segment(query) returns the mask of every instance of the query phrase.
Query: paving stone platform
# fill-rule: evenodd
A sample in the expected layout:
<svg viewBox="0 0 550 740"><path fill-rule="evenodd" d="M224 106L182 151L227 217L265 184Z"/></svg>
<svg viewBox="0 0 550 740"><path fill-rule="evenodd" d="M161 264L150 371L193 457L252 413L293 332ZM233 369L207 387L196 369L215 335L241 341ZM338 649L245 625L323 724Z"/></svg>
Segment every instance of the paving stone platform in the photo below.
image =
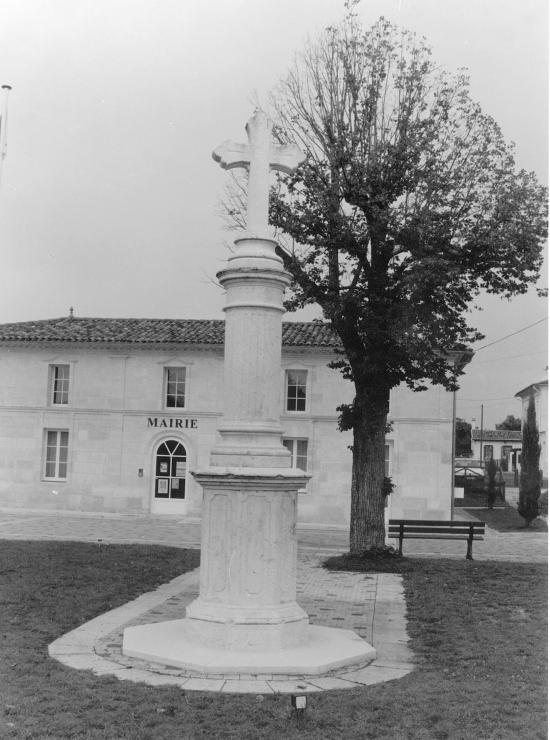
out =
<svg viewBox="0 0 550 740"><path fill-rule="evenodd" d="M124 627L182 618L187 604L198 595L198 569L175 579L169 583L87 623L60 638L48 647L51 657L73 668L91 670L98 675L113 675L120 679L155 685L175 685L185 690L217 691L235 693L304 693L339 688L352 688L401 678L414 668L414 657L408 646L405 604L400 576L391 574L368 574L332 573L321 568L321 556L311 554L300 557L297 582L298 602L309 614L311 624L351 629L377 649L377 658L372 663L337 670L318 676L302 676L262 674L204 675L124 656L121 651Z"/></svg>

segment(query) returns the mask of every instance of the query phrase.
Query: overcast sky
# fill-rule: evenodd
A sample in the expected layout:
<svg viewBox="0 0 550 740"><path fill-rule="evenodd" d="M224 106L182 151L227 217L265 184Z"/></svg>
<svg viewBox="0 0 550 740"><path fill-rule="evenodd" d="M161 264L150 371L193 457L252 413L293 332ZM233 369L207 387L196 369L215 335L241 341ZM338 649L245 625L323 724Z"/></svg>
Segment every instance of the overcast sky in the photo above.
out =
<svg viewBox="0 0 550 740"><path fill-rule="evenodd" d="M226 138L245 141L244 126L257 100L263 102L307 37L343 17L343 3L339 0L2 0L0 7L0 84L11 83L7 153L0 188L0 323L64 316L72 305L79 316L222 318L223 296L214 275L224 265L227 238L219 213L219 200L227 174L211 160L211 151ZM382 15L428 38L435 60L448 69L469 68L472 94L500 124L506 139L516 142L518 166L535 171L540 181L547 184L548 28L546 0L363 0L358 12L369 25ZM481 402L485 405L485 424L490 426L520 408L513 394L530 383L545 378L547 323L542 323L481 351L469 367L458 398L458 415L478 421ZM474 322L487 335L479 347L544 318L547 304L533 293L506 303L494 298L483 300Z"/></svg>

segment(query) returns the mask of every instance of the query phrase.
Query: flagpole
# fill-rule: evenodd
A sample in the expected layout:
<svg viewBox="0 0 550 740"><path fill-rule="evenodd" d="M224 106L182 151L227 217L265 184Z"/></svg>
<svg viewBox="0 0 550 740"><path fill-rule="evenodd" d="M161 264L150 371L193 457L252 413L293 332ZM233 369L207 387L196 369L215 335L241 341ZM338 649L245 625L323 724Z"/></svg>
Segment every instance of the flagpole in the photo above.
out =
<svg viewBox="0 0 550 740"><path fill-rule="evenodd" d="M0 184L1 184L3 165L4 160L7 154L7 129L8 107L8 95L12 88L9 84L5 84L1 86L2 94L2 106L0 116Z"/></svg>

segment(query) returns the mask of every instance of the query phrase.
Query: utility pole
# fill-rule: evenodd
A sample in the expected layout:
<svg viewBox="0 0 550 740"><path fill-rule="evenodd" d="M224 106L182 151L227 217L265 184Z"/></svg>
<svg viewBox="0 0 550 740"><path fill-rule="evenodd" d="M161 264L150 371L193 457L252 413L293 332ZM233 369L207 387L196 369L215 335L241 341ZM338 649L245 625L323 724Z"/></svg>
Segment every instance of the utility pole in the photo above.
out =
<svg viewBox="0 0 550 740"><path fill-rule="evenodd" d="M480 467L483 467L483 419L484 407L482 403L481 405L481 411L480 434Z"/></svg>
<svg viewBox="0 0 550 740"><path fill-rule="evenodd" d="M0 113L0 184L2 175L3 163L7 153L7 124L8 102L8 95L12 88L7 84L1 85L1 96L2 94Z"/></svg>

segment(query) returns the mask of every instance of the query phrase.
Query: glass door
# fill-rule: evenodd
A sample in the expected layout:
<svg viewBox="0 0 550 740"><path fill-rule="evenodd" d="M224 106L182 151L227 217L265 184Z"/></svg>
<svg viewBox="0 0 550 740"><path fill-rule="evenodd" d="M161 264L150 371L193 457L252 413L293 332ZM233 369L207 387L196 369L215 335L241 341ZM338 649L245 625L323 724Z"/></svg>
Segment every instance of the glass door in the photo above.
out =
<svg viewBox="0 0 550 740"><path fill-rule="evenodd" d="M155 463L154 500L160 504L163 501L169 503L184 502L186 490L187 456L185 447L176 440L167 440L159 445L156 452ZM153 510L159 513L163 510L172 510L179 507L168 506L168 508L154 505Z"/></svg>

